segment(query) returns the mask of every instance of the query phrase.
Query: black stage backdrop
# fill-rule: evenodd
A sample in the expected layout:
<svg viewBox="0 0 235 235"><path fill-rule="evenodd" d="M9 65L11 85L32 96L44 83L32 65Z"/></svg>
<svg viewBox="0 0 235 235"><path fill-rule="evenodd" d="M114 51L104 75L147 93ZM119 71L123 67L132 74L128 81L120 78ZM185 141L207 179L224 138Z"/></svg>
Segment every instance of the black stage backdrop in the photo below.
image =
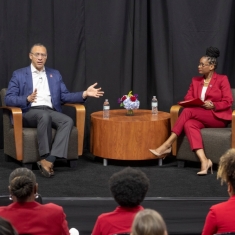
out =
<svg viewBox="0 0 235 235"><path fill-rule="evenodd" d="M104 98L108 98L112 109L118 109L117 99L131 90L139 95L141 109L150 109L151 98L155 94L159 101L159 109L168 112L171 106L184 97L193 76L197 75L197 67L200 57L204 55L207 47L212 46L218 47L221 52L219 62L218 73L228 74L231 85L235 88L235 15L235 0L199 0L195 1L185 0L69 0L42 0L38 1L24 0L0 0L0 88L7 87L13 71L29 65L28 53L31 46L38 42L43 43L48 48L48 55L47 66L60 70L67 87L70 91L84 90L90 85L97 81L105 92L105 96L99 99L89 98L86 103L87 114L86 119L86 132L84 148L89 150L90 113L101 110ZM0 132L0 147L2 147L2 126Z"/></svg>

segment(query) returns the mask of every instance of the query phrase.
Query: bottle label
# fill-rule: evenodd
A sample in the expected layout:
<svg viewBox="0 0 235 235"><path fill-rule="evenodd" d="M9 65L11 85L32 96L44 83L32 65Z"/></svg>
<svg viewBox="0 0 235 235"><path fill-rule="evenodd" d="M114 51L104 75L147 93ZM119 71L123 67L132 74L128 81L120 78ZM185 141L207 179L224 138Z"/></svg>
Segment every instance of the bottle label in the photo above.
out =
<svg viewBox="0 0 235 235"><path fill-rule="evenodd" d="M110 108L110 106L103 106L103 110L109 110Z"/></svg>
<svg viewBox="0 0 235 235"><path fill-rule="evenodd" d="M158 107L158 103L156 102L152 102L152 107Z"/></svg>

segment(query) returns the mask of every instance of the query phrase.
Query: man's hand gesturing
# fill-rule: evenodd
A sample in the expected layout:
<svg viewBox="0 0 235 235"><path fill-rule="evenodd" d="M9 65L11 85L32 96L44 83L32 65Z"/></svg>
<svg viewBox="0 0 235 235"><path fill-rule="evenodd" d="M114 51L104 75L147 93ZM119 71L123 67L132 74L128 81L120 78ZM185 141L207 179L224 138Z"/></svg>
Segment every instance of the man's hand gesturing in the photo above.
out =
<svg viewBox="0 0 235 235"><path fill-rule="evenodd" d="M35 88L34 92L32 94L27 97L27 101L31 103L34 102L36 102L37 96L37 88Z"/></svg>

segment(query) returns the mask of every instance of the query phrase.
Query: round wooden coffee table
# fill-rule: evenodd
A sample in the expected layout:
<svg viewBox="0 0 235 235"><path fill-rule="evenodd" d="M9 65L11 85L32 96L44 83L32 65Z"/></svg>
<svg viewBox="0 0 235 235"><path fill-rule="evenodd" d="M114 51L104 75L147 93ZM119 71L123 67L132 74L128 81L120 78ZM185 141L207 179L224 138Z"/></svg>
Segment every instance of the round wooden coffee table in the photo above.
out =
<svg viewBox="0 0 235 235"><path fill-rule="evenodd" d="M161 145L170 135L170 114L165 112L159 111L157 115L152 115L151 110L141 110L143 109L134 110L134 116L126 116L126 109L122 109L118 110L110 110L110 119L103 119L103 111L95 112L91 114L91 121L90 150L93 155L106 159L127 160L140 160L155 159L155 156L148 149L153 149ZM107 160L105 160L103 165L107 165Z"/></svg>

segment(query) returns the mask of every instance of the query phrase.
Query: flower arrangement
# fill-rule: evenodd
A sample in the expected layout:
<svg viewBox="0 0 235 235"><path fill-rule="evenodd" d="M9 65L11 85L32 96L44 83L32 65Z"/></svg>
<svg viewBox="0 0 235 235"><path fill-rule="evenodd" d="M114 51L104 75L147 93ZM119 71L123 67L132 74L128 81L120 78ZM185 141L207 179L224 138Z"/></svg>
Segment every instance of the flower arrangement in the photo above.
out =
<svg viewBox="0 0 235 235"><path fill-rule="evenodd" d="M127 94L129 95L125 95L118 99L118 103L120 104L120 107L123 107L128 110L138 109L139 107L140 102L139 102L138 98L138 94L134 94L133 96L132 91L131 91Z"/></svg>

